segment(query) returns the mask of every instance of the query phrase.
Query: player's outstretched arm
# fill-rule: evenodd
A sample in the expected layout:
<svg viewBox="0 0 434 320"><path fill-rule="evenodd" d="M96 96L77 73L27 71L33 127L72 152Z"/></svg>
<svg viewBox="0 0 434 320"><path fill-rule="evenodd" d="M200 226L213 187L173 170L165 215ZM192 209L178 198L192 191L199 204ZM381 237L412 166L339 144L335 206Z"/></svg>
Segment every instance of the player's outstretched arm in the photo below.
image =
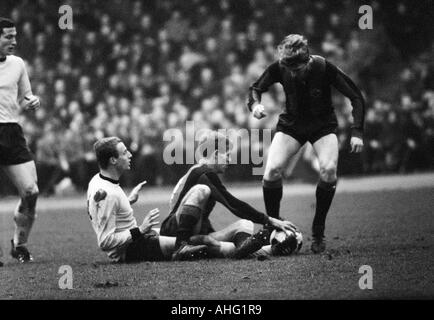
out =
<svg viewBox="0 0 434 320"><path fill-rule="evenodd" d="M199 178L198 183L206 185L210 188L211 192L211 197L216 201L223 205L236 216L242 219L246 219L256 223L264 225L268 223L268 217L265 213L260 212L245 202L233 196L224 186L219 178L216 173L212 172L208 172Z"/></svg>

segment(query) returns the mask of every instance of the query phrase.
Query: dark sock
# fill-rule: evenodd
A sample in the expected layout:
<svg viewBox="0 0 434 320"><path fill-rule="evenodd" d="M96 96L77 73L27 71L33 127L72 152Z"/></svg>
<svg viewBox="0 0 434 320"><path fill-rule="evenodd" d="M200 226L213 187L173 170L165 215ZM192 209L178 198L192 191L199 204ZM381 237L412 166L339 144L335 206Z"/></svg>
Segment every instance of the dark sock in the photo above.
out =
<svg viewBox="0 0 434 320"><path fill-rule="evenodd" d="M271 181L263 180L263 197L267 215L274 218L279 218L280 204L282 197L282 180L280 179L276 181Z"/></svg>
<svg viewBox="0 0 434 320"><path fill-rule="evenodd" d="M199 220L201 212L201 210L199 207L184 205L181 210L178 227L176 234L176 238L175 247L177 248L184 242L188 242L189 238L193 235L193 230L195 226Z"/></svg>
<svg viewBox="0 0 434 320"><path fill-rule="evenodd" d="M234 243L237 248L248 238L252 235L246 232L239 232L235 234L233 240Z"/></svg>
<svg viewBox="0 0 434 320"><path fill-rule="evenodd" d="M332 202L333 198L335 194L336 186L336 181L331 183L325 182L320 180L317 186L316 193L316 209L314 218L312 226L312 235L315 237L323 237L324 233L326 217Z"/></svg>

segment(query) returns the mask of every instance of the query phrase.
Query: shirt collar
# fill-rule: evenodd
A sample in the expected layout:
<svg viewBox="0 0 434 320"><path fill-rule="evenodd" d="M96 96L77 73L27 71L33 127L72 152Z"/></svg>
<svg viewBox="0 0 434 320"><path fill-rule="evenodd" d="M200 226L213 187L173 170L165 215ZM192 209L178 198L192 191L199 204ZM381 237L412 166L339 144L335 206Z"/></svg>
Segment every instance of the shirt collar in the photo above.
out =
<svg viewBox="0 0 434 320"><path fill-rule="evenodd" d="M100 173L99 175L101 179L108 181L114 184L119 184L119 180L115 180L105 176Z"/></svg>

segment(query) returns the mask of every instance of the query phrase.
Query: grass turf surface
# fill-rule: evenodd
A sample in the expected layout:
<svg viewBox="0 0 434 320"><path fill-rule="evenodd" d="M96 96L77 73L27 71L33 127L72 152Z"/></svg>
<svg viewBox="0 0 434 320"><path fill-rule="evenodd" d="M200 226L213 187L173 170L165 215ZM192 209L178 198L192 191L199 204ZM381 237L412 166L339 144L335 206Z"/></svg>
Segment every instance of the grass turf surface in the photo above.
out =
<svg viewBox="0 0 434 320"><path fill-rule="evenodd" d="M310 225L313 217L314 203L314 194L284 196L281 207L282 215L298 225L303 232L304 244L300 254L288 257L281 257L263 261L253 260L234 261L225 259L188 262L149 262L125 265L111 264L105 254L99 250L83 202L83 209L77 208L76 203L84 198L70 199L75 206L54 209L57 198L52 198L54 205L47 209L39 211L29 247L35 258L35 263L21 265L10 258L8 244L13 228L11 215L0 211L0 238L4 253L2 260L6 265L0 269L0 299L231 299L361 299L384 298L434 298L434 206L433 187L408 190L394 190L357 193L338 193L335 198L327 222L327 251L321 255L310 254ZM73 290L60 290L58 284L60 276L58 272L61 265L71 265L73 272ZM358 272L361 265L370 265L373 270L373 290L360 290L358 283L361 276ZM212 215L214 226L219 229L237 218L218 205ZM168 208L166 203L146 205L142 202L134 207L136 216L141 223L141 213L158 206L163 217ZM259 209L263 209L262 198L258 190L258 198L248 202ZM146 190L141 196L146 200Z"/></svg>

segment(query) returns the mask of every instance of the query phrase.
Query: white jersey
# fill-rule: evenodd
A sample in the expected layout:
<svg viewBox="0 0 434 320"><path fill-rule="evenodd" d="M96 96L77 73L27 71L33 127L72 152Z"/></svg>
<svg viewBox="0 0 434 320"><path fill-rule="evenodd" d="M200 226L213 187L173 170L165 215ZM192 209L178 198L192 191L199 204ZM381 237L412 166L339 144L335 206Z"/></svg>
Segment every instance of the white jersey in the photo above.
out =
<svg viewBox="0 0 434 320"><path fill-rule="evenodd" d="M31 87L28 75L26 70L24 61L19 57L12 55L7 56L5 61L0 62L0 123L17 123L19 114L20 106L23 106L24 98L26 96L32 95Z"/></svg>
<svg viewBox="0 0 434 320"><path fill-rule="evenodd" d="M87 195L88 211L92 224L92 226L97 236L97 242L99 247L108 254L109 258L118 261L125 259L125 251L128 244L132 242L132 236L129 230L137 227L137 222L133 215L133 210L127 196L117 182L102 176L100 173L93 177L89 183Z"/></svg>

